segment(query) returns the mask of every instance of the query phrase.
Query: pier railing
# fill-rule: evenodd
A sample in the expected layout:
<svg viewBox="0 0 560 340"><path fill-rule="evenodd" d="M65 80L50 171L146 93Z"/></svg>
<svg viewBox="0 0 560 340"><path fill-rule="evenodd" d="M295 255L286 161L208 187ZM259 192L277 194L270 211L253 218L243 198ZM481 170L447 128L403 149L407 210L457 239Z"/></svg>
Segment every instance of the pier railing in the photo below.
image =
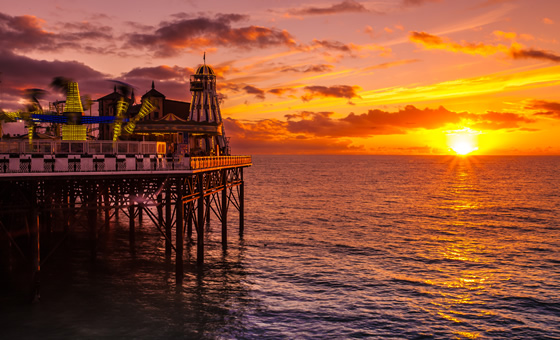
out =
<svg viewBox="0 0 560 340"><path fill-rule="evenodd" d="M31 144L19 141L0 142L0 174L13 173L55 173L134 171L185 171L195 171L209 169L245 166L252 166L252 156L218 156L188 157L181 155L165 155L165 143L157 142L116 142L108 141L68 142L35 141Z"/></svg>
<svg viewBox="0 0 560 340"><path fill-rule="evenodd" d="M193 170L222 167L233 166L250 165L252 162L252 156L211 156L209 157L190 157L190 169Z"/></svg>
<svg viewBox="0 0 560 340"><path fill-rule="evenodd" d="M162 142L114 141L33 141L30 143L27 141L2 141L0 144L0 154L71 154L103 155L112 154L165 154L166 150L166 144Z"/></svg>

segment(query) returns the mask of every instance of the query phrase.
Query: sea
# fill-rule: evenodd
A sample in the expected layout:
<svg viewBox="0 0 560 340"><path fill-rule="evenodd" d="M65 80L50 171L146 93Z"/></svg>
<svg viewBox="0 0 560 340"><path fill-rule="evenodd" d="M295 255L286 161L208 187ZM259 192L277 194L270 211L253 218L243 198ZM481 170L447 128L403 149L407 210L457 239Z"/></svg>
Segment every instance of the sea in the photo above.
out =
<svg viewBox="0 0 560 340"><path fill-rule="evenodd" d="M234 208L230 212L227 250L222 250L220 222L214 217L207 229L205 266L201 269L196 266L196 238L186 246L184 283L176 286L173 259L166 259L163 237L147 217L137 229L136 251L131 253L128 241L128 224L124 214L101 236L97 260L91 261L89 248L81 241L78 229L71 242L42 267L41 302L23 303L5 288L0 299L0 339L442 339L560 339L560 156L311 156L253 156L253 166L244 170L245 190L245 227L243 237L238 234L239 219Z"/></svg>

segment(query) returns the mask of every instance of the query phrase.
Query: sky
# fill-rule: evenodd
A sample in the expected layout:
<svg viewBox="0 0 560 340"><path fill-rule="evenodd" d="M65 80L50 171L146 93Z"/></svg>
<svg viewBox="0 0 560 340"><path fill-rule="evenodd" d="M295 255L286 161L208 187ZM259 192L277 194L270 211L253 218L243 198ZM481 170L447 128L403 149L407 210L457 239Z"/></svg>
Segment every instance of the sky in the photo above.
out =
<svg viewBox="0 0 560 340"><path fill-rule="evenodd" d="M292 0L228 1L224 0L92 1L73 0L37 1L20 0L4 3L0 9L0 110L21 110L25 104L24 89L38 88L50 91L43 100L43 106L63 96L48 87L53 77L62 76L77 81L82 95L87 94L95 99L112 92L114 79L135 85L137 98L151 88L151 83L169 99L190 101L189 77L206 56L206 62L216 70L226 132L234 154L454 154L458 144L475 154L536 155L560 155L560 1L540 0L396 0L374 1L340 0Z"/></svg>

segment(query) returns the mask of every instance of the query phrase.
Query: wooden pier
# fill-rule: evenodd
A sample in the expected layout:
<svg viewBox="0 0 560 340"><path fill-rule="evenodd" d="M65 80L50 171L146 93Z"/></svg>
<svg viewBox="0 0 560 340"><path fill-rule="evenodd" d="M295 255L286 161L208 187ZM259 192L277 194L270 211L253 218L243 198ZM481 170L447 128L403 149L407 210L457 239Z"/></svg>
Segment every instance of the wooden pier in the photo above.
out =
<svg viewBox="0 0 560 340"><path fill-rule="evenodd" d="M251 156L223 156L219 157L194 157L177 163L168 159L164 168L134 170L103 167L103 171L73 167L71 171L28 171L31 167L12 172L0 173L0 250L0 260L6 263L27 263L32 274L33 295L38 298L41 267L65 241L79 219L86 217L91 257L96 258L98 237L108 228L111 220L121 213L128 217L130 252L135 252L136 223L139 217L147 216L158 230L165 245L165 255L170 258L175 254L175 273L177 286L182 283L184 275L184 260L183 251L186 243L196 232L197 264L201 269L204 263L204 240L205 226L213 214L221 223L221 246L226 249L228 241L228 213L233 207L239 214L238 228L240 237L244 231L244 188L243 169L252 165ZM98 224L97 214L104 214L104 223ZM48 247L41 241L49 237Z"/></svg>

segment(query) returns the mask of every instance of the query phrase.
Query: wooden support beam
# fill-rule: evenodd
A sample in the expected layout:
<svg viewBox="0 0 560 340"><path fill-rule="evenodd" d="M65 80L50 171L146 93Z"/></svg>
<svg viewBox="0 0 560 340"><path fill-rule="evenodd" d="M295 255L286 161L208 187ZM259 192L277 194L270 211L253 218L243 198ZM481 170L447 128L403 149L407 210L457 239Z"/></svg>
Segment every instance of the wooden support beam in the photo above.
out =
<svg viewBox="0 0 560 340"><path fill-rule="evenodd" d="M176 193L177 197L176 202L176 246L175 244L176 252L176 284L178 285L182 284L183 280L184 271L183 262L183 253L184 243L183 239L184 217L184 204L182 199L183 193L183 187L182 178L177 178L176 183Z"/></svg>
<svg viewBox="0 0 560 340"><path fill-rule="evenodd" d="M87 210L89 232L90 236L90 245L91 259L94 260L96 259L97 251L97 200L96 189L94 185L89 185L87 189L86 198L87 196L87 202L88 212Z"/></svg>
<svg viewBox="0 0 560 340"><path fill-rule="evenodd" d="M194 203L189 201L188 206L187 225L187 238L190 243L192 241L193 221L194 207Z"/></svg>
<svg viewBox="0 0 560 340"><path fill-rule="evenodd" d="M198 221L197 232L197 266L202 267L204 263L204 220L205 222L204 214L205 210L204 205L205 198L204 197L203 173L198 173L198 184L199 196L197 206L198 210L197 223Z"/></svg>
<svg viewBox="0 0 560 340"><path fill-rule="evenodd" d="M131 251L134 255L135 251L135 209L133 197L134 197L134 187L133 183L129 183L129 206L128 210L129 214L129 242Z"/></svg>
<svg viewBox="0 0 560 340"><path fill-rule="evenodd" d="M105 226L105 227L107 231L110 227L110 208L109 189L109 185L107 182L103 192L103 199Z"/></svg>
<svg viewBox="0 0 560 340"><path fill-rule="evenodd" d="M165 243L165 251L166 257L171 258L171 254L172 222L172 213L171 190L171 184L169 181L166 186L165 205L166 218L165 231L166 238Z"/></svg>
<svg viewBox="0 0 560 340"><path fill-rule="evenodd" d="M157 196L156 200L157 204L157 215L159 228L160 228L164 225L163 208L163 194L160 192ZM167 245L166 246L166 256L167 254ZM167 239L166 242L167 243Z"/></svg>
<svg viewBox="0 0 560 340"><path fill-rule="evenodd" d="M40 227L39 212L36 205L35 197L32 197L32 203L33 207L29 222L32 237L33 241L32 245L34 245L33 253L34 253L33 259L31 295L31 301L36 302L40 300L40 286L41 268L40 233Z"/></svg>
<svg viewBox="0 0 560 340"><path fill-rule="evenodd" d="M244 229L244 186L243 173L243 169L242 167L238 170L240 170L240 178L239 199L239 235L241 239L243 237Z"/></svg>
<svg viewBox="0 0 560 340"><path fill-rule="evenodd" d="M227 215L228 201L227 190L228 192L227 183L227 173L228 175L227 169L222 169L222 183L223 187L222 191L221 206L222 210L221 213L222 231L221 229L222 239L222 248L225 250L227 247Z"/></svg>

